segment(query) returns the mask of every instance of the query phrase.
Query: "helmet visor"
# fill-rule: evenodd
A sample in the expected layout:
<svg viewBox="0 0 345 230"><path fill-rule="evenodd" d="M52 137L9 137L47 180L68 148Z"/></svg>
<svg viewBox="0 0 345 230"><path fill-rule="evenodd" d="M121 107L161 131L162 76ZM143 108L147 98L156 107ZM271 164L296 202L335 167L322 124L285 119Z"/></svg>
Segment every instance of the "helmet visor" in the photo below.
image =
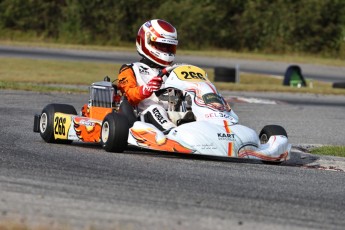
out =
<svg viewBox="0 0 345 230"><path fill-rule="evenodd" d="M176 54L176 45L164 43L157 42L151 41L150 44L151 46L160 51L165 53L169 53Z"/></svg>

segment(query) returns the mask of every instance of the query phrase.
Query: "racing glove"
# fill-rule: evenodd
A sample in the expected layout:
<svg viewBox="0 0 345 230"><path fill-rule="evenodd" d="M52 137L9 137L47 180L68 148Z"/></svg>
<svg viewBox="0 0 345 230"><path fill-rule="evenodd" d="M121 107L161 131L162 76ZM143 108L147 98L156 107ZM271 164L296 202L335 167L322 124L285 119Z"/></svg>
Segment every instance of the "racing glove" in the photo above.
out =
<svg viewBox="0 0 345 230"><path fill-rule="evenodd" d="M140 87L140 93L146 97L150 97L154 91L155 91L159 90L162 84L162 78L157 76L155 77L153 77L147 84Z"/></svg>

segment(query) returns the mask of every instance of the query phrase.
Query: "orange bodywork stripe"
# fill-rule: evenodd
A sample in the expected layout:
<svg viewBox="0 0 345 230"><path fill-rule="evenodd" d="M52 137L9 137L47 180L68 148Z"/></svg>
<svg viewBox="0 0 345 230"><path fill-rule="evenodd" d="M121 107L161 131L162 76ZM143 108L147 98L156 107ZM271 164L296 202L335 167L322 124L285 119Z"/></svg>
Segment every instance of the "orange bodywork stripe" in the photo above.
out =
<svg viewBox="0 0 345 230"><path fill-rule="evenodd" d="M232 156L233 148L233 144L234 143L230 142L228 144L228 156L231 157Z"/></svg>
<svg viewBox="0 0 345 230"><path fill-rule="evenodd" d="M189 149L190 148L185 147L176 141L165 138L164 142L158 143L156 139L157 132L149 130L142 129L144 130L136 130L132 128L131 127L130 131L133 136L136 140L138 144L143 145L151 149L152 149L171 152L176 152L188 154L193 153L193 150Z"/></svg>
<svg viewBox="0 0 345 230"><path fill-rule="evenodd" d="M233 148L233 144L234 143L230 142L228 144L228 156L230 157L232 156ZM228 120L223 120L224 124L224 127L226 131L226 133L231 133L231 130L227 121Z"/></svg>
<svg viewBox="0 0 345 230"><path fill-rule="evenodd" d="M225 129L226 131L226 133L231 133L231 130L230 130L228 122L225 120L223 120Z"/></svg>

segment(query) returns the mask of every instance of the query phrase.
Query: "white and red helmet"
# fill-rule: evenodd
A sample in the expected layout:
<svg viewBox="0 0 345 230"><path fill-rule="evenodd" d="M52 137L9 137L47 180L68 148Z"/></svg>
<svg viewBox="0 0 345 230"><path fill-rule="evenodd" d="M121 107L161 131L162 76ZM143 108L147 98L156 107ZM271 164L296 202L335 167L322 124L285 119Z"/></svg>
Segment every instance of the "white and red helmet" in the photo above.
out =
<svg viewBox="0 0 345 230"><path fill-rule="evenodd" d="M174 61L176 52L176 48L178 43L177 36L177 32L175 28L169 23L163 20L159 19L155 19L146 22L139 29L136 41L136 45L138 53L142 56L159 65L164 67L170 65Z"/></svg>

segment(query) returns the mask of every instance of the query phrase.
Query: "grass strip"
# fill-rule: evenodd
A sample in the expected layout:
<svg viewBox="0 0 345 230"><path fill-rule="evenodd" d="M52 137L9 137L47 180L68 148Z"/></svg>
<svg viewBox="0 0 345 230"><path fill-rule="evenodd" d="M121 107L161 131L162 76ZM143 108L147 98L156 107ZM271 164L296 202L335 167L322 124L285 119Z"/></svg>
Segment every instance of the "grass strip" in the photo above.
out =
<svg viewBox="0 0 345 230"><path fill-rule="evenodd" d="M0 81L0 89L4 89L21 90L27 91L46 92L53 92L74 93L85 93L89 91L84 86L85 90L80 87L76 86L65 85L67 86L61 85L55 85L57 86L51 85L38 84L30 83L26 83L8 82Z"/></svg>
<svg viewBox="0 0 345 230"><path fill-rule="evenodd" d="M0 58L0 89L14 89L38 91L59 91L63 92L67 91L82 92L85 90L78 89L78 86L88 86L93 82L102 81L106 75L113 80L117 79L118 71L121 65L117 64L93 62L44 60L19 58ZM215 82L216 87L220 90L245 91L278 92L307 93L345 95L345 89L333 89L331 84L323 82L313 81L313 88L308 87L298 88L282 86L283 76L279 77L275 76L254 74L250 74L240 73L240 83L235 83ZM212 83L214 79L214 69L205 69ZM74 84L77 87L67 87Z"/></svg>
<svg viewBox="0 0 345 230"><path fill-rule="evenodd" d="M321 146L323 147L318 147L310 150L310 153L320 155L327 155L332 156L345 157L345 146Z"/></svg>

